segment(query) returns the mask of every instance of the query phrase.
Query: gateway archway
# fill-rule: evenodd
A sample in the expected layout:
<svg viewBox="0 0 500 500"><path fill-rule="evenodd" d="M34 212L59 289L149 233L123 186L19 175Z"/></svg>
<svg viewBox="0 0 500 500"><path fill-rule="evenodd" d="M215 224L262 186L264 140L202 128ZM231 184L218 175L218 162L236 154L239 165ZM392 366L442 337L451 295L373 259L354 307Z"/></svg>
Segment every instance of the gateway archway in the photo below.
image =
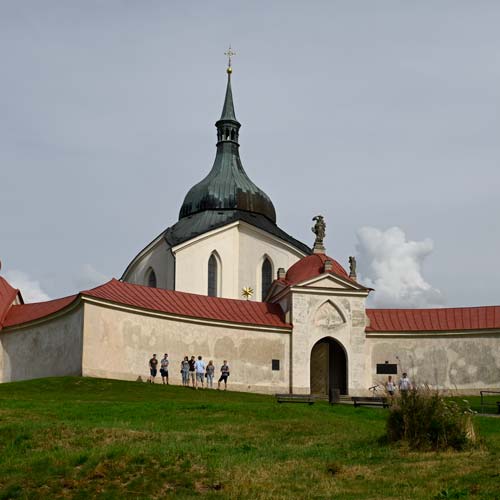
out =
<svg viewBox="0 0 500 500"><path fill-rule="evenodd" d="M313 347L311 352L310 367L310 386L312 394L329 396L331 390L338 390L341 395L345 395L348 393L347 374L347 355L344 348L340 342L330 337L325 337L317 342Z"/></svg>

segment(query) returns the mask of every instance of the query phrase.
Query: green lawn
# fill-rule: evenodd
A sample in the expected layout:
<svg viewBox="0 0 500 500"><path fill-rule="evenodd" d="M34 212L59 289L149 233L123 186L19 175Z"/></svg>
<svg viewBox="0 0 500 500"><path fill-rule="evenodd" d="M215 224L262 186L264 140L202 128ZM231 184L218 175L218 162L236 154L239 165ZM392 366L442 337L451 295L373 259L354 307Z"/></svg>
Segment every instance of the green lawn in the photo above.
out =
<svg viewBox="0 0 500 500"><path fill-rule="evenodd" d="M500 418L474 417L482 443L478 449L466 452L426 453L410 452L402 446L386 445L382 438L387 410L343 406L288 404L278 405L272 397L230 392L206 391L139 383L82 378L57 378L0 385L0 498L188 498L201 496L230 500L240 498L290 498L401 499L463 498L500 499Z"/></svg>

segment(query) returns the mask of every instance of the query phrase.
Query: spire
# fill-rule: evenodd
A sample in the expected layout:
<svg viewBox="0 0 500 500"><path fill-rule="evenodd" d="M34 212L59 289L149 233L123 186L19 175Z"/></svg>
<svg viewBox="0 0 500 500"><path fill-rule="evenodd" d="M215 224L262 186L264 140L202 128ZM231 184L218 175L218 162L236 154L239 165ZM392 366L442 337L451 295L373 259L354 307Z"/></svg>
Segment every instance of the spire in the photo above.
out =
<svg viewBox="0 0 500 500"><path fill-rule="evenodd" d="M220 120L226 120L237 121L235 114L232 94L231 83L231 72L229 71L231 68L229 65L228 70L228 78L225 98L222 112Z"/></svg>
<svg viewBox="0 0 500 500"><path fill-rule="evenodd" d="M231 76L232 72L231 59L236 53L232 51L231 46L229 48L225 55L228 56L228 66L226 70L228 77L226 92L223 109L220 120L228 120L237 121L235 114L232 94L231 83Z"/></svg>

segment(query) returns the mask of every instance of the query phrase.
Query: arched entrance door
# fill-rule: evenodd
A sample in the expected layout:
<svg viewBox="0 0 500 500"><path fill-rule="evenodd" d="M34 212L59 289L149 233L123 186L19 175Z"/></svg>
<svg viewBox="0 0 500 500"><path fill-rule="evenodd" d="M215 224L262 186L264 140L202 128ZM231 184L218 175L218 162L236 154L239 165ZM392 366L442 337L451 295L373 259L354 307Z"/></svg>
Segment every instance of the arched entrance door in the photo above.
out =
<svg viewBox="0 0 500 500"><path fill-rule="evenodd" d="M332 338L326 337L317 342L313 347L311 352L310 373L310 385L312 394L325 395L329 395L331 389L337 389L342 396L348 394L347 383L347 356L344 347L339 342Z"/></svg>

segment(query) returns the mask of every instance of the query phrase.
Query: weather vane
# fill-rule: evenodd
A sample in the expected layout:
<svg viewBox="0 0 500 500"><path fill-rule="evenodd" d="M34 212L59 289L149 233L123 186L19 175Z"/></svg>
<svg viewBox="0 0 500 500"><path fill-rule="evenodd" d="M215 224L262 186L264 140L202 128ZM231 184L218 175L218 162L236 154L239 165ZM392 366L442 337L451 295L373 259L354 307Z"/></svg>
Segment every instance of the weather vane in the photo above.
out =
<svg viewBox="0 0 500 500"><path fill-rule="evenodd" d="M231 60L231 58L236 54L232 49L230 44L229 47L228 51L224 53L228 58L228 63L227 72L228 74L232 73Z"/></svg>

